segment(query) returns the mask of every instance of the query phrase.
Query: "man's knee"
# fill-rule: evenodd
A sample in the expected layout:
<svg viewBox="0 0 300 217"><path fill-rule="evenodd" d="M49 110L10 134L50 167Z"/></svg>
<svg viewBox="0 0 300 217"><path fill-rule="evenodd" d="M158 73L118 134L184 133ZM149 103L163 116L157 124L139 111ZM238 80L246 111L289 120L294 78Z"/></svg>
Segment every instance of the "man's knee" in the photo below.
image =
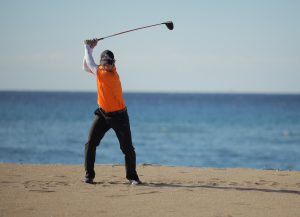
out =
<svg viewBox="0 0 300 217"><path fill-rule="evenodd" d="M98 146L100 142L98 141L93 140L89 140L85 145L85 149L94 149Z"/></svg>
<svg viewBox="0 0 300 217"><path fill-rule="evenodd" d="M121 145L120 148L122 150L123 154L128 155L134 155L135 153L135 149L132 144L127 144L129 145Z"/></svg>

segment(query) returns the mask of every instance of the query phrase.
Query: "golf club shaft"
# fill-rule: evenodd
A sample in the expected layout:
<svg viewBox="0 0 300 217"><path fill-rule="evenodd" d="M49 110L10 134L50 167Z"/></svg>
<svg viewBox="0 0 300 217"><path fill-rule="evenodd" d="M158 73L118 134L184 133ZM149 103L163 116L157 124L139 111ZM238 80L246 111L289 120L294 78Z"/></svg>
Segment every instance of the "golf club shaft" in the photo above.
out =
<svg viewBox="0 0 300 217"><path fill-rule="evenodd" d="M160 25L165 24L167 23L158 23L160 24L155 24L146 26L133 29L129 30L114 34L104 37L100 38L97 39L97 41L103 40L103 39L119 35L130 32L142 29L151 27Z"/></svg>

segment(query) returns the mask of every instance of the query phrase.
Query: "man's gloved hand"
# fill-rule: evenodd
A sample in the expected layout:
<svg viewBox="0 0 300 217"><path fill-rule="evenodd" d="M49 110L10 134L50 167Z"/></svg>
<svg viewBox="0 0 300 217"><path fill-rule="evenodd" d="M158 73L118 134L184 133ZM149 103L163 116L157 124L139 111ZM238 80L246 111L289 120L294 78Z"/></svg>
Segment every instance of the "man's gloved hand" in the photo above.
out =
<svg viewBox="0 0 300 217"><path fill-rule="evenodd" d="M96 47L98 41L96 40L98 39L93 39L89 40L85 40L84 43L90 46L91 49L92 47L92 50L95 46Z"/></svg>

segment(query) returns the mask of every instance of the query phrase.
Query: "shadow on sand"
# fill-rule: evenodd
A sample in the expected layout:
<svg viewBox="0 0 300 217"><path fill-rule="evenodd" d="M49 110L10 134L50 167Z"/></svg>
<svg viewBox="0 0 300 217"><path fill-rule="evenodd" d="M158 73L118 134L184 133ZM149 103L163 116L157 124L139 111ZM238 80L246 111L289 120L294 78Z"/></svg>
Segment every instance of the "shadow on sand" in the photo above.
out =
<svg viewBox="0 0 300 217"><path fill-rule="evenodd" d="M160 187L173 188L184 188L193 189L200 188L213 189L228 190L247 191L255 191L271 193L282 193L295 194L300 195L300 191L295 190L291 190L279 189L278 190L272 189L256 188L250 187L228 186L224 186L206 185L190 185L166 183L143 183L143 186L154 187Z"/></svg>
<svg viewBox="0 0 300 217"><path fill-rule="evenodd" d="M213 189L228 190L247 191L254 191L270 193L280 193L293 194L300 195L300 191L295 190L279 189L278 190L274 189L258 188L249 187L231 186L227 186L207 185L188 185L176 183L157 183L149 182L151 183L143 182L143 184L137 185L143 187L141 186L160 188L180 188L195 189L200 188ZM115 182L94 182L91 184L98 185L102 185L107 186L111 184L119 184L130 185L129 183Z"/></svg>

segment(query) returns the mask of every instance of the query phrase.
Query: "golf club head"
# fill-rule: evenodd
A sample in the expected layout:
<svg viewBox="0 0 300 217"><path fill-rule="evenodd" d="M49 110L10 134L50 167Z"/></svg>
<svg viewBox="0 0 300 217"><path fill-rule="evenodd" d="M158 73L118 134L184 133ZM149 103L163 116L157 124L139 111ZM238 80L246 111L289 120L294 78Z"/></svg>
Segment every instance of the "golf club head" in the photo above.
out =
<svg viewBox="0 0 300 217"><path fill-rule="evenodd" d="M169 22L162 23L166 25L169 30L173 30L174 28L173 22L171 21L167 21Z"/></svg>

